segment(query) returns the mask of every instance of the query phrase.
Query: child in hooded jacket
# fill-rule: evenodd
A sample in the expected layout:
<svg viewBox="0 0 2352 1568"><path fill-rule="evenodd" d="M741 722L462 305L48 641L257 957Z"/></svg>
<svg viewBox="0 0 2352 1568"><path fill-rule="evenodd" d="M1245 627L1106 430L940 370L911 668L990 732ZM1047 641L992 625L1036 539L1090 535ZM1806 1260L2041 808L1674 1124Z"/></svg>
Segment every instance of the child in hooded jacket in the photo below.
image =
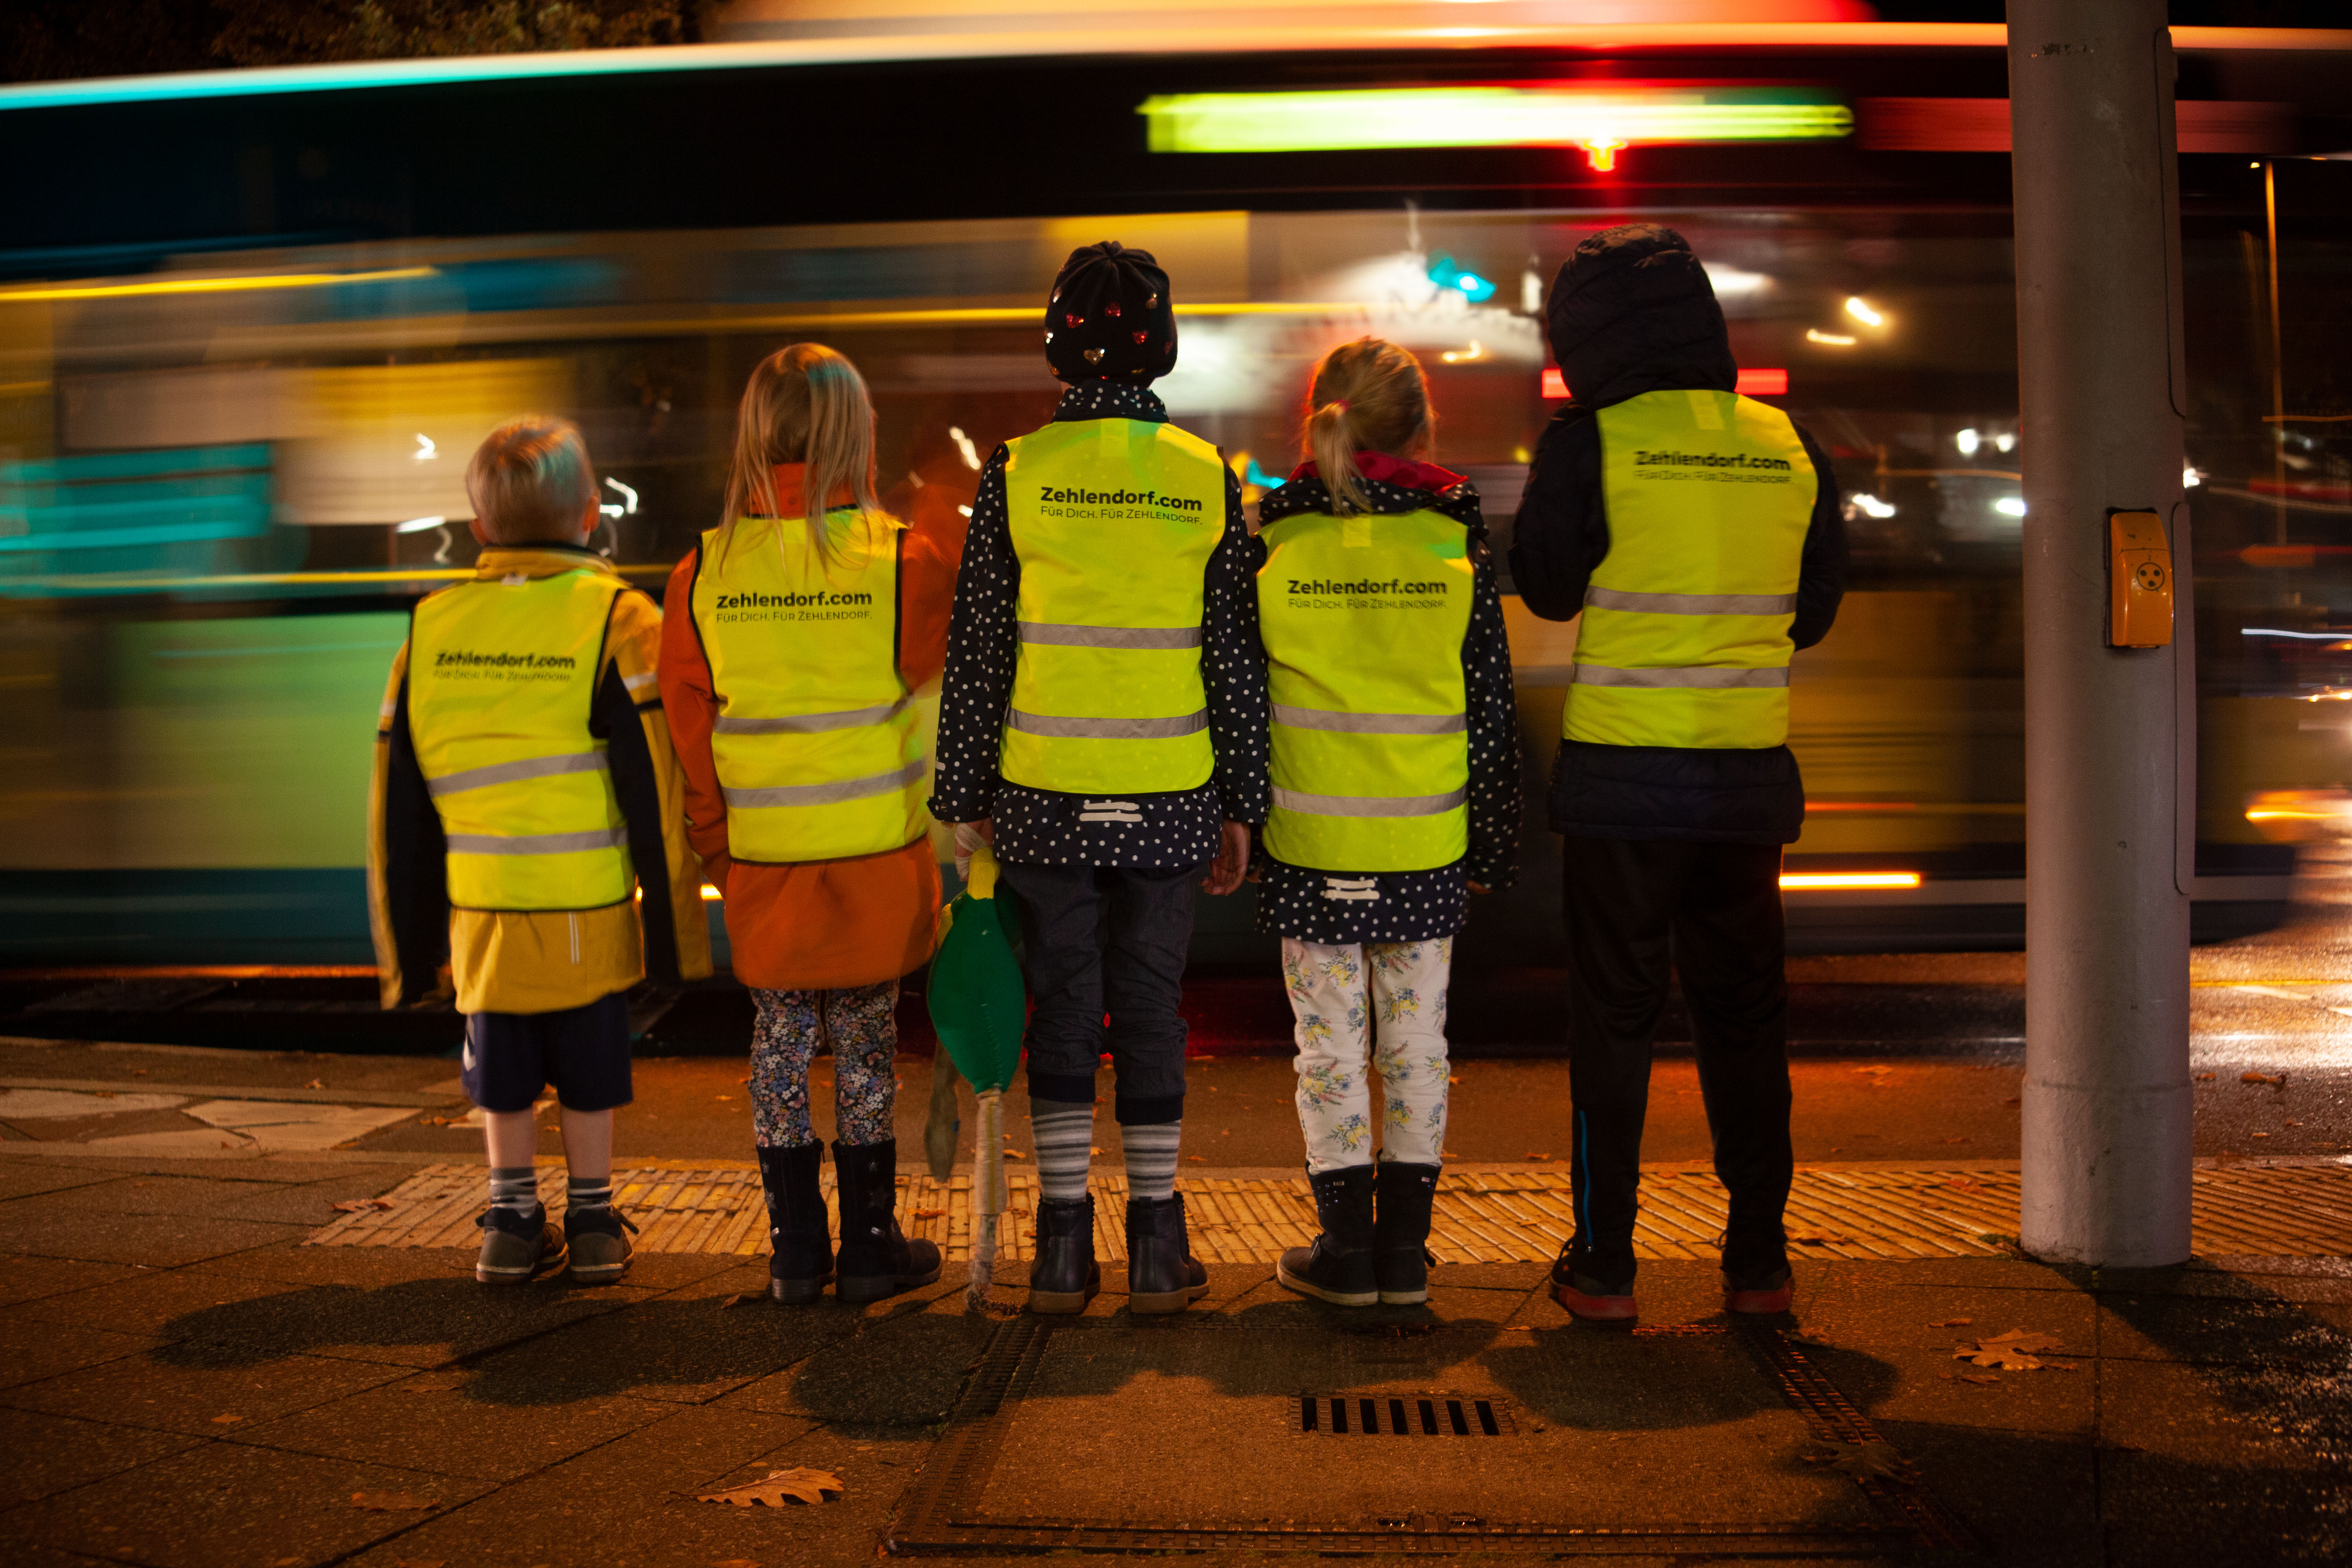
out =
<svg viewBox="0 0 2352 1568"><path fill-rule="evenodd" d="M1297 1106L1321 1230L1313 1246L1286 1251L1276 1271L1284 1286L1335 1304L1412 1303L1426 1300L1426 1235L1445 1141L1449 1076L1445 1024L1453 939L1465 920L1468 892L1504 886L1512 875L1521 801L1510 658L1497 582L1474 486L1426 459L1435 424L1422 368L1407 351L1370 337L1330 351L1316 369L1301 441L1310 458L1261 502L1257 601L1268 669L1273 798L1258 868L1260 928L1282 937L1284 974L1296 1018ZM1367 1066L1378 1068L1383 1091L1377 1163Z"/></svg>

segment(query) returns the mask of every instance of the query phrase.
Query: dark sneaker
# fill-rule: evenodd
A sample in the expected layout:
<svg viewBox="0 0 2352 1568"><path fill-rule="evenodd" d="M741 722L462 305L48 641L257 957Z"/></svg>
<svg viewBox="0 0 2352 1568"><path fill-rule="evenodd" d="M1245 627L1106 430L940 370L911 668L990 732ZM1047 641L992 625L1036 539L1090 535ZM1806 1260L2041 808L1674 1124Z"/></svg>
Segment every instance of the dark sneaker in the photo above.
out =
<svg viewBox="0 0 2352 1568"><path fill-rule="evenodd" d="M616 1283L627 1272L635 1250L629 1236L638 1228L614 1207L602 1205L582 1213L567 1211L564 1222L564 1237L570 1259L569 1271L572 1282L585 1287Z"/></svg>
<svg viewBox="0 0 2352 1568"><path fill-rule="evenodd" d="M1308 1174L1322 1231L1309 1247L1287 1248L1277 1261L1277 1281L1286 1288L1334 1305L1351 1307L1374 1305L1382 1299L1375 1270L1374 1237L1375 1173L1372 1165L1363 1164Z"/></svg>
<svg viewBox="0 0 2352 1568"><path fill-rule="evenodd" d="M1725 1273L1725 1302L1727 1312L1746 1316L1771 1316L1788 1313L1792 1306L1793 1280L1791 1271L1784 1266L1779 1268L1746 1275Z"/></svg>
<svg viewBox="0 0 2352 1568"><path fill-rule="evenodd" d="M536 1205L530 1215L519 1215L513 1210L493 1206L479 1220L484 1237L477 1266L477 1281L493 1285L520 1284L563 1268L569 1258L564 1231L547 1219L543 1205Z"/></svg>
<svg viewBox="0 0 2352 1568"><path fill-rule="evenodd" d="M1035 1240L1029 1280L1028 1310L1045 1315L1079 1314L1100 1288L1100 1268L1093 1254L1094 1199L1090 1194L1083 1199L1041 1201L1036 1211Z"/></svg>
<svg viewBox="0 0 2352 1568"><path fill-rule="evenodd" d="M1580 1321L1601 1323L1631 1323L1639 1316L1633 1289L1633 1275L1629 1268L1620 1279L1603 1279L1588 1273L1571 1260L1570 1252L1565 1248L1555 1262L1550 1278L1549 1293L1554 1300Z"/></svg>

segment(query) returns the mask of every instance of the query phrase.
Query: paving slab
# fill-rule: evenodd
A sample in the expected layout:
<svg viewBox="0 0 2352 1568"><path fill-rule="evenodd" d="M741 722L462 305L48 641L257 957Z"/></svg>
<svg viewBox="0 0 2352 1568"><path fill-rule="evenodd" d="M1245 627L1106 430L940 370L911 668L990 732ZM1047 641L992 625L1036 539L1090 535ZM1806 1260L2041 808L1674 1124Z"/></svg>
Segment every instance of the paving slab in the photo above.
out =
<svg viewBox="0 0 2352 1568"><path fill-rule="evenodd" d="M323 1357L283 1356L265 1361L193 1364L167 1359L178 1347L165 1346L161 1352L132 1355L0 1393L0 1404L68 1416L102 1413L111 1422L205 1436L219 1436L232 1427L322 1405L402 1375L400 1369Z"/></svg>
<svg viewBox="0 0 2352 1568"><path fill-rule="evenodd" d="M32 1257L11 1253L0 1255L0 1308L87 1289L95 1285L136 1278L147 1271L137 1265Z"/></svg>
<svg viewBox="0 0 2352 1568"><path fill-rule="evenodd" d="M2099 1490L2110 1561L2140 1568L2209 1568L2216 1563L2340 1564L2352 1559L2352 1520L2347 1516L2341 1468L2188 1458L2168 1454L2126 1450L2102 1454Z"/></svg>
<svg viewBox="0 0 2352 1568"><path fill-rule="evenodd" d="M58 1323L0 1315L0 1390L27 1384L152 1350L160 1342L150 1336L111 1331L75 1322Z"/></svg>
<svg viewBox="0 0 2352 1568"><path fill-rule="evenodd" d="M118 1179L116 1173L89 1170L46 1160L38 1162L0 1159L0 1201L57 1191Z"/></svg>
<svg viewBox="0 0 2352 1568"><path fill-rule="evenodd" d="M2337 1368L2352 1363L2352 1337L2341 1324L2352 1310L2340 1306L2268 1300L2104 1293L2098 1298L2100 1352L2103 1356Z"/></svg>
<svg viewBox="0 0 2352 1568"><path fill-rule="evenodd" d="M0 1467L0 1510L5 1510L159 1460L205 1441L197 1436L19 1410L0 1409L0 1452L8 1455L8 1464Z"/></svg>
<svg viewBox="0 0 2352 1568"><path fill-rule="evenodd" d="M2088 1568L2107 1563L2098 1504L2100 1455L2088 1438L1889 1418L1877 1421L1880 1433L1929 1479L1937 1497L1965 1527L1982 1554L1950 1560L1998 1563L2003 1568Z"/></svg>
<svg viewBox="0 0 2352 1568"><path fill-rule="evenodd" d="M834 1542L836 1513L698 1503L691 1494L766 1474L769 1459L812 1428L808 1420L737 1406L711 1405L663 1410L656 1422L500 1490L478 1502L429 1519L394 1542L376 1547L354 1560L366 1568L435 1562L484 1568L671 1568L735 1560L776 1564L802 1562L813 1544ZM853 1538L842 1558L870 1564L877 1544L870 1532Z"/></svg>
<svg viewBox="0 0 2352 1568"><path fill-rule="evenodd" d="M299 1240L304 1232L300 1226L195 1215L164 1214L18 1212L28 1205L45 1205L66 1194L18 1200L11 1207L6 1243L16 1252L36 1256L168 1268L220 1257L279 1241Z"/></svg>
<svg viewBox="0 0 2352 1568"><path fill-rule="evenodd" d="M5 1528L42 1545L164 1568L223 1568L331 1561L418 1526L437 1512L460 1506L489 1489L488 1484L408 1469L212 1442L178 1456L11 1511ZM411 1498L436 1505L425 1510L376 1510L355 1505L353 1496Z"/></svg>
<svg viewBox="0 0 2352 1568"><path fill-rule="evenodd" d="M248 1318L245 1312L220 1310L286 1293L283 1285L187 1268L138 1270L68 1293L47 1296L0 1310L0 1325L26 1322L51 1325L102 1325L114 1331L144 1335L157 1342L231 1332L246 1338L261 1331L261 1318Z"/></svg>
<svg viewBox="0 0 2352 1568"><path fill-rule="evenodd" d="M430 1371L400 1379L289 1415L230 1430L228 1439L256 1446L386 1465L403 1465L443 1475L506 1482L536 1472L660 1418L661 1411L646 1402L612 1395L519 1405L479 1396L480 1373Z"/></svg>

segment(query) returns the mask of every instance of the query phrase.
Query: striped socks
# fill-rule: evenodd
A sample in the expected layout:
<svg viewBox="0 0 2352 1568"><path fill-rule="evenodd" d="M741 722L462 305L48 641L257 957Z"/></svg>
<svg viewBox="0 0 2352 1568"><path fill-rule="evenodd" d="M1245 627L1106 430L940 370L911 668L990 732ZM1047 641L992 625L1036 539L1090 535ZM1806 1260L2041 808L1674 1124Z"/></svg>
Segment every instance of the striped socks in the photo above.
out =
<svg viewBox="0 0 2352 1568"><path fill-rule="evenodd" d="M567 1208L570 1215L581 1215L611 1209L613 1190L609 1173L606 1177L593 1183L574 1178L568 1186Z"/></svg>
<svg viewBox="0 0 2352 1568"><path fill-rule="evenodd" d="M1125 1125L1121 1129L1130 1200L1172 1198L1181 1137L1181 1121L1146 1125Z"/></svg>
<svg viewBox="0 0 2352 1568"><path fill-rule="evenodd" d="M1087 1197L1094 1107L1033 1100L1031 1107L1032 1131L1042 1194L1045 1201L1073 1202Z"/></svg>
<svg viewBox="0 0 2352 1568"><path fill-rule="evenodd" d="M521 1167L493 1167L489 1172L490 1208L508 1210L528 1221L539 1209L535 1167L526 1165Z"/></svg>

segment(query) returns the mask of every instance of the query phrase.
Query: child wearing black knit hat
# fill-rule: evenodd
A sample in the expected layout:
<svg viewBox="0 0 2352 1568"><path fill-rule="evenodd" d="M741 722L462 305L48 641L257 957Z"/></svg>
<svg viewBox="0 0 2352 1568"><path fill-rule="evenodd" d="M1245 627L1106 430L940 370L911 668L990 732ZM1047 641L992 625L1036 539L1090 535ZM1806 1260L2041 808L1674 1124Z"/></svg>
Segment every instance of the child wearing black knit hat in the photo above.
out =
<svg viewBox="0 0 2352 1568"><path fill-rule="evenodd" d="M997 449L981 477L951 617L931 812L957 827L960 858L992 841L1021 924L1033 1010L1028 1035L1028 1084L1042 1193L1030 1300L1032 1310L1076 1313L1099 1286L1087 1183L1097 1064L1111 1054L1127 1172L1129 1308L1138 1313L1175 1312L1207 1290L1205 1269L1190 1255L1181 1199L1173 1191L1183 1103L1185 1026L1178 1009L1196 883L1219 895L1237 888L1268 804L1265 673L1259 645L1252 549L1236 480L1213 446L1175 427L1148 384L1174 367L1177 344L1170 281L1150 253L1108 242L1074 251L1055 279L1046 308L1044 349L1055 375L1069 385L1051 423Z"/></svg>

